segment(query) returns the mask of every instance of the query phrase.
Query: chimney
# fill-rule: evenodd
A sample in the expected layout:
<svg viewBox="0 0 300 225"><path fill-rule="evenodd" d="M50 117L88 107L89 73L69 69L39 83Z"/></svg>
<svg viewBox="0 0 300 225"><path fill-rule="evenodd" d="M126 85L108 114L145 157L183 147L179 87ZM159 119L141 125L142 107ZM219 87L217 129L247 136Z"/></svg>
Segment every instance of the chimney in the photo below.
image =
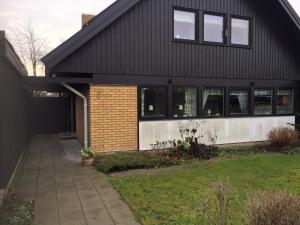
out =
<svg viewBox="0 0 300 225"><path fill-rule="evenodd" d="M82 14L82 27L87 26L85 25L89 25L87 24L96 16L94 15L86 14Z"/></svg>

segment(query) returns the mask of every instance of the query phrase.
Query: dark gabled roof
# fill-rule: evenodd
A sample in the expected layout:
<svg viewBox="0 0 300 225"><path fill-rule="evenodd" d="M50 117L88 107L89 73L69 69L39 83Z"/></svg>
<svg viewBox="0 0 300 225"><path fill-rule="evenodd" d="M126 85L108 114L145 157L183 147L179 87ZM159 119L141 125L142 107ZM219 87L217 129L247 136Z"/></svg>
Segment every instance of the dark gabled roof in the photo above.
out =
<svg viewBox="0 0 300 225"><path fill-rule="evenodd" d="M91 21L78 32L66 41L42 58L42 60L49 69L54 66L76 50L116 20L134 6L142 0L117 0L117 1L99 14ZM298 15L288 1L289 0L278 0L279 2L300 31L300 19Z"/></svg>
<svg viewBox="0 0 300 225"><path fill-rule="evenodd" d="M44 62L48 68L56 65L59 62L76 50L112 23L139 2L141 0L118 0L110 6L99 14L91 21L78 32L66 41L42 58L42 62Z"/></svg>
<svg viewBox="0 0 300 225"><path fill-rule="evenodd" d="M299 30L300 30L300 19L297 13L291 5L288 0L278 0L288 14Z"/></svg>

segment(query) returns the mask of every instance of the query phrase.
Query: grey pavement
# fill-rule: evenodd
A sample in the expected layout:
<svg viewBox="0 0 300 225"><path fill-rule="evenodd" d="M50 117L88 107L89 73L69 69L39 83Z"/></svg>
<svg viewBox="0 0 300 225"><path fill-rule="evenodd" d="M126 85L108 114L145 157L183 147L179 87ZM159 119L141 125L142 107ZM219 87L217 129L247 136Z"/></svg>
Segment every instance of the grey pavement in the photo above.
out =
<svg viewBox="0 0 300 225"><path fill-rule="evenodd" d="M35 225L139 225L130 209L121 199L120 195L114 190L104 174L97 171L93 168L85 168L81 166L79 153L81 146L77 140L59 140L56 135L43 135L34 137L24 158L24 175L19 190L20 195L27 200L35 201Z"/></svg>

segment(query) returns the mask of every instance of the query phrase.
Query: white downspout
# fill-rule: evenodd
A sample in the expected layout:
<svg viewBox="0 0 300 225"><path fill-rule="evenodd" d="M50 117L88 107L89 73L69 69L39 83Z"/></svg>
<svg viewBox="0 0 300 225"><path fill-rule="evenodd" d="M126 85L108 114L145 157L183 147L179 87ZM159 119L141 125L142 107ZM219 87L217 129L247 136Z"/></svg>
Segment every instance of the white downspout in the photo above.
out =
<svg viewBox="0 0 300 225"><path fill-rule="evenodd" d="M61 82L61 85L65 87L65 88L69 90L76 95L83 99L84 103L84 148L88 148L88 103L87 98L84 94L80 93L80 92L69 85L63 82Z"/></svg>

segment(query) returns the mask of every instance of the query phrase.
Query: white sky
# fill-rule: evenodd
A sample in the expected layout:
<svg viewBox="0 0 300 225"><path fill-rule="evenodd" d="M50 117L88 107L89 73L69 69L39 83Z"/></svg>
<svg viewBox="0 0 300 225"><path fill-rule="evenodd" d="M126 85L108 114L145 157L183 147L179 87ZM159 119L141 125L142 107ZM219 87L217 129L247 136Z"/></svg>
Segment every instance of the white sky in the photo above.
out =
<svg viewBox="0 0 300 225"><path fill-rule="evenodd" d="M21 23L30 19L35 30L39 35L49 42L49 47L54 48L55 47L75 33L81 28L81 13L97 14L114 2L114 0L0 0L0 30L6 30L9 38L9 29L13 29L16 23Z"/></svg>
<svg viewBox="0 0 300 225"><path fill-rule="evenodd" d="M115 1L113 0L0 0L0 30L9 30L9 28L13 28L16 23L28 20L30 17L34 28L38 34L47 40L49 40L49 47L54 48L75 33L81 28L81 14L84 13L97 14ZM289 0L298 13L300 15L300 0Z"/></svg>

